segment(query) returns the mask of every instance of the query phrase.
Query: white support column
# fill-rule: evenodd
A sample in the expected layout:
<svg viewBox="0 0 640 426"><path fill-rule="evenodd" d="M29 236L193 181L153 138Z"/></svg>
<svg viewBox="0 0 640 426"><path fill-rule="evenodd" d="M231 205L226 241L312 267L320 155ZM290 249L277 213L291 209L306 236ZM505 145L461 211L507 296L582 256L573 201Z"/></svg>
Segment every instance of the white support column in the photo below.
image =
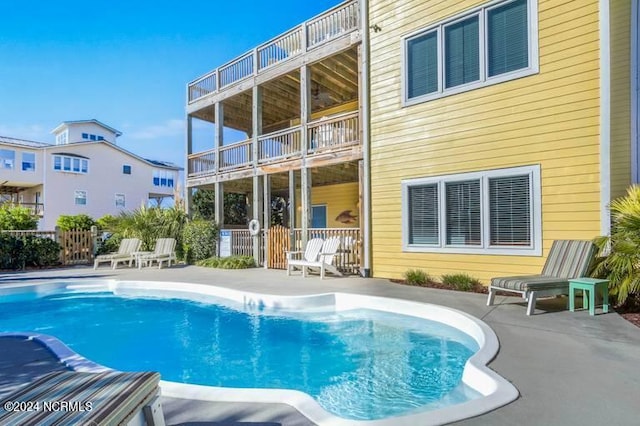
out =
<svg viewBox="0 0 640 426"><path fill-rule="evenodd" d="M308 239L308 230L311 226L311 198L312 176L309 168L303 167L301 170L301 222L302 234L301 238L302 242L302 250L305 247Z"/></svg>
<svg viewBox="0 0 640 426"><path fill-rule="evenodd" d="M193 152L193 140L192 117L189 115L187 115L186 124L186 173L185 182L187 181L191 168L189 157ZM191 213L191 208L193 203L192 196L192 190L189 186L185 184L185 189L184 202L185 211L189 216Z"/></svg>
<svg viewBox="0 0 640 426"><path fill-rule="evenodd" d="M223 104L219 102L215 103L214 116L215 123L214 124L214 145L216 152L215 156L216 160L214 165L215 169L215 173L217 174L219 170L219 165L221 161L219 149L223 146L224 110Z"/></svg>
<svg viewBox="0 0 640 426"><path fill-rule="evenodd" d="M310 115L310 105L311 93L310 89L311 85L311 79L310 70L307 65L303 65L300 69L300 90L301 96L300 101L301 109L300 113L301 137L302 157L305 159L308 148L308 133L307 126ZM304 159L303 164L304 166Z"/></svg>
<svg viewBox="0 0 640 426"><path fill-rule="evenodd" d="M223 229L224 225L224 190L222 182L216 182L214 185L214 191L215 195L214 204L214 212L216 224L217 224L219 229Z"/></svg>
<svg viewBox="0 0 640 426"><path fill-rule="evenodd" d="M258 163L259 152L258 145L258 138L262 132L262 88L259 86L254 86L252 94L252 136L252 162L254 166L254 173Z"/></svg>
<svg viewBox="0 0 640 426"><path fill-rule="evenodd" d="M263 219L264 239L263 243L266 247L268 235L267 232L270 227L271 215L271 178L269 175L265 175L262 177L263 185ZM267 269L268 265L268 251L265 246L264 261L264 268Z"/></svg>
<svg viewBox="0 0 640 426"><path fill-rule="evenodd" d="M289 170L289 205L288 207L289 221L288 225L292 232L296 225L296 183L295 170Z"/></svg>
<svg viewBox="0 0 640 426"><path fill-rule="evenodd" d="M263 197L264 195L262 187L262 179L257 175L253 175L253 186L252 215L252 219L261 220L263 215ZM257 235L253 236L253 255L257 265L259 263L262 240L259 232Z"/></svg>

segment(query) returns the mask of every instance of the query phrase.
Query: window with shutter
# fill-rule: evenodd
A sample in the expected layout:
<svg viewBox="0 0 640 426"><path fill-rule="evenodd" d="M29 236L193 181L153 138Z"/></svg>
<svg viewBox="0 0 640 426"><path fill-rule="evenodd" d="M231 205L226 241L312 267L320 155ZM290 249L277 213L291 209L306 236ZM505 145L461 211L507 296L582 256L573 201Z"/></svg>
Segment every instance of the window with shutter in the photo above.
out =
<svg viewBox="0 0 640 426"><path fill-rule="evenodd" d="M499 2L493 2L455 16L409 36L404 39L404 72L403 102L411 104L441 97L538 73L537 0L507 0Z"/></svg>
<svg viewBox="0 0 640 426"><path fill-rule="evenodd" d="M449 245L481 245L480 188L480 180L446 183L446 243Z"/></svg>
<svg viewBox="0 0 640 426"><path fill-rule="evenodd" d="M496 246L529 246L531 242L531 211L530 180L528 175L510 176L489 179L489 222L490 244Z"/></svg>
<svg viewBox="0 0 640 426"><path fill-rule="evenodd" d="M439 244L439 216L438 189L436 184L430 185L417 186L409 188L409 201L410 205L409 214L409 238L410 244Z"/></svg>
<svg viewBox="0 0 640 426"><path fill-rule="evenodd" d="M542 236L541 223L540 165L510 168L406 180L402 182L403 251L463 253L476 253L541 255Z"/></svg>

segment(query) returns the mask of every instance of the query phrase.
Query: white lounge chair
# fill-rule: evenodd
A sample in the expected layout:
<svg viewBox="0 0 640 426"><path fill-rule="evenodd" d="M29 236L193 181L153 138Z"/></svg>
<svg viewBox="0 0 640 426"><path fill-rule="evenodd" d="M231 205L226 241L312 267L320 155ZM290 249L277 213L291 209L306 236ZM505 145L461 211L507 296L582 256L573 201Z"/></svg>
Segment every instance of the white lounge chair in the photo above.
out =
<svg viewBox="0 0 640 426"><path fill-rule="evenodd" d="M342 277L342 273L337 269L333 263L337 252L340 246L340 237L331 237L324 241L315 260L311 260L311 256L307 257L305 251L305 259L303 260L294 261L293 265L302 267L303 273L303 277L306 277L305 270L307 268L313 271L319 270L321 279L325 277L325 272L329 272ZM288 261L288 275L290 269L291 261Z"/></svg>
<svg viewBox="0 0 640 426"><path fill-rule="evenodd" d="M142 266L142 265L151 266L154 261L158 262L158 268L162 268L162 263L166 261L169 268L171 266L171 262L176 260L176 255L175 251L176 241L174 238L160 238L156 240L154 251L151 253L139 255L137 262L139 270Z"/></svg>
<svg viewBox="0 0 640 426"><path fill-rule="evenodd" d="M296 266L301 268L303 277L306 277L306 268L313 262L317 262L321 250L323 246L323 240L320 238L313 238L307 242L304 252L300 251L286 251L287 259L287 275L289 276Z"/></svg>
<svg viewBox="0 0 640 426"><path fill-rule="evenodd" d="M110 262L112 269L116 269L118 262L129 262L129 267L131 267L133 262L135 259L135 252L139 251L141 241L136 238L121 239L118 251L113 253L105 254L96 256L94 260L94 269L97 269L99 263Z"/></svg>

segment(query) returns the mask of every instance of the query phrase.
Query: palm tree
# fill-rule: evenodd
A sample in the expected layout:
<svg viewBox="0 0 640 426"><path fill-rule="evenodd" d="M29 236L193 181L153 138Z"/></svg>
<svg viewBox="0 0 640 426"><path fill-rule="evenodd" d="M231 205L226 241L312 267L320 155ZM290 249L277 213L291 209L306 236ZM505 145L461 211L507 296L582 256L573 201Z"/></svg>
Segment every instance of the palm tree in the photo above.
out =
<svg viewBox="0 0 640 426"><path fill-rule="evenodd" d="M627 190L627 195L611 202L610 209L612 217L612 228L611 235L597 238L595 242L599 249L599 255L604 256L596 267L595 272L596 276L607 277L610 281L609 285L611 294L617 296L617 304L623 305L630 295L640 295L640 186L634 185Z"/></svg>

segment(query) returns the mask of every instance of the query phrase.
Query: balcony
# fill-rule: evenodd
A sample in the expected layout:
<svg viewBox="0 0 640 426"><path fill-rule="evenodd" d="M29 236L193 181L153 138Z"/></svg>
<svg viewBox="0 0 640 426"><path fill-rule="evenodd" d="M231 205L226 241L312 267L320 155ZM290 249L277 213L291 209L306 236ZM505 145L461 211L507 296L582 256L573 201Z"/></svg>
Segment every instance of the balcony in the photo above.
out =
<svg viewBox="0 0 640 426"><path fill-rule="evenodd" d="M262 75L267 75L277 65L294 62L295 59L321 52L321 46L328 45L335 41L346 39L357 38L360 25L359 4L358 0L351 0L343 3L309 20L219 67L199 78L189 83L187 87L187 95L188 105L193 104L212 94L217 93L246 80ZM320 60L323 55L319 54L313 60Z"/></svg>
<svg viewBox="0 0 640 426"><path fill-rule="evenodd" d="M342 161L350 161L360 158L359 112L349 112L313 121L305 126L296 126L262 135L255 140L251 139L223 146L218 150L214 149L194 154L188 156L188 183L197 179L217 174L238 172L257 168L264 173L269 173L269 165L284 164L292 169L299 169L303 164L303 160L308 165L320 161L335 163ZM307 144L303 147L301 135L303 131L307 131Z"/></svg>

